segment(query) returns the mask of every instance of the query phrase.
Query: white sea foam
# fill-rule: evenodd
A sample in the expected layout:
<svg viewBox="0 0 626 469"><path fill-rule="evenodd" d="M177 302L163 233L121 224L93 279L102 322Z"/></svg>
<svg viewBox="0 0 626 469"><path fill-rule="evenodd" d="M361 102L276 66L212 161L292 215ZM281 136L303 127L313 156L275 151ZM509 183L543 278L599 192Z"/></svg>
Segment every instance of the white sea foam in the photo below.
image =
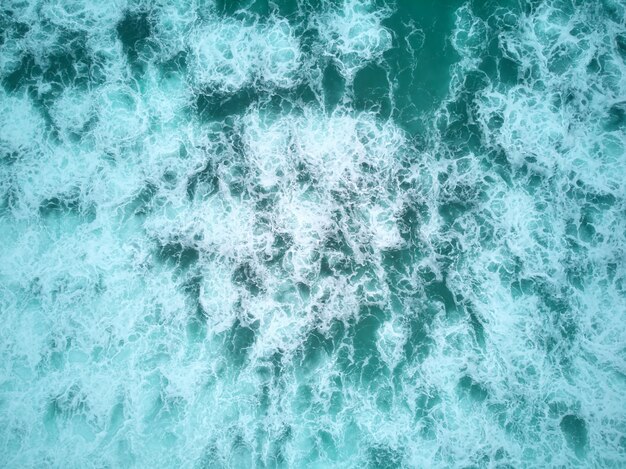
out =
<svg viewBox="0 0 626 469"><path fill-rule="evenodd" d="M195 83L199 86L208 86L218 91L233 91L256 82L278 87L287 88L295 84L300 63L300 52L298 42L288 22L284 20L277 20L265 25L257 23L251 24L241 21L228 19L210 23L196 29L190 36L190 46L194 63L194 71Z"/></svg>
<svg viewBox="0 0 626 469"><path fill-rule="evenodd" d="M323 14L317 21L320 35L327 53L332 54L337 59L342 71L346 77L350 78L369 61L379 61L384 53L392 47L392 33L380 23L389 12L374 7L373 2L346 1L338 10Z"/></svg>
<svg viewBox="0 0 626 469"><path fill-rule="evenodd" d="M37 153L37 149L43 142L45 145L45 126L41 117L34 108L28 96L8 96L3 91L0 95L1 108L0 111L0 150L5 158L10 156L17 159L23 158L25 153Z"/></svg>

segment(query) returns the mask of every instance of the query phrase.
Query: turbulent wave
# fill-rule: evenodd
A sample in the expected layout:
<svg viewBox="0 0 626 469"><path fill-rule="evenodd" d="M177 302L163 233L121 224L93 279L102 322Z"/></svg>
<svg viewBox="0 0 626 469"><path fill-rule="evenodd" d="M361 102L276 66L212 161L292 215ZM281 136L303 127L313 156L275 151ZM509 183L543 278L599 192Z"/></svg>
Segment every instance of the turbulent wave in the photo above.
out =
<svg viewBox="0 0 626 469"><path fill-rule="evenodd" d="M0 13L0 462L9 467L624 467L626 460L626 7L622 0L321 1L121 0L3 0Z"/></svg>

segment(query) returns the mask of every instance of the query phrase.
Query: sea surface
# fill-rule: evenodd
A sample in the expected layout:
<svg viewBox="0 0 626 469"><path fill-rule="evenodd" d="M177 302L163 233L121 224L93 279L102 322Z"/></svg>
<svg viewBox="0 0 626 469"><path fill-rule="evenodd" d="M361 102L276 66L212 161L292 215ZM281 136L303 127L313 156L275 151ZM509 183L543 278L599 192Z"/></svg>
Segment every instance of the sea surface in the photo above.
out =
<svg viewBox="0 0 626 469"><path fill-rule="evenodd" d="M626 468L626 0L0 0L0 468Z"/></svg>

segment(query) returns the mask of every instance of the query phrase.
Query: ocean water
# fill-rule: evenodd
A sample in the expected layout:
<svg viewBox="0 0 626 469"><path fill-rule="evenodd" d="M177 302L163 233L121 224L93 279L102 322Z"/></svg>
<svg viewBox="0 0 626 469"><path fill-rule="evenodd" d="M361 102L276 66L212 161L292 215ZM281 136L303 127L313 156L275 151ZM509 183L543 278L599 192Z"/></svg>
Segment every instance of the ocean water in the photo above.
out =
<svg viewBox="0 0 626 469"><path fill-rule="evenodd" d="M626 468L626 1L620 0L1 0L0 11L0 466L78 468Z"/></svg>

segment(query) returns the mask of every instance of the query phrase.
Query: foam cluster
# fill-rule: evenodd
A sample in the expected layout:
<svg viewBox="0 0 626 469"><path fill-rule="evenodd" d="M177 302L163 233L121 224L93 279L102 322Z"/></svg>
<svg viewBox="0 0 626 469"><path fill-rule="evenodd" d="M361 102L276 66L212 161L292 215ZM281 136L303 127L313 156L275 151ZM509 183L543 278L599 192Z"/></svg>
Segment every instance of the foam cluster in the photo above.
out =
<svg viewBox="0 0 626 469"><path fill-rule="evenodd" d="M289 23L285 19L275 21L267 25L249 24L235 20L222 20L202 26L192 33L190 42L193 56L193 72L197 86L209 86L212 90L231 92L246 86L253 85L256 80L260 80L269 86L287 88L295 84L300 63L300 52L298 42Z"/></svg>

